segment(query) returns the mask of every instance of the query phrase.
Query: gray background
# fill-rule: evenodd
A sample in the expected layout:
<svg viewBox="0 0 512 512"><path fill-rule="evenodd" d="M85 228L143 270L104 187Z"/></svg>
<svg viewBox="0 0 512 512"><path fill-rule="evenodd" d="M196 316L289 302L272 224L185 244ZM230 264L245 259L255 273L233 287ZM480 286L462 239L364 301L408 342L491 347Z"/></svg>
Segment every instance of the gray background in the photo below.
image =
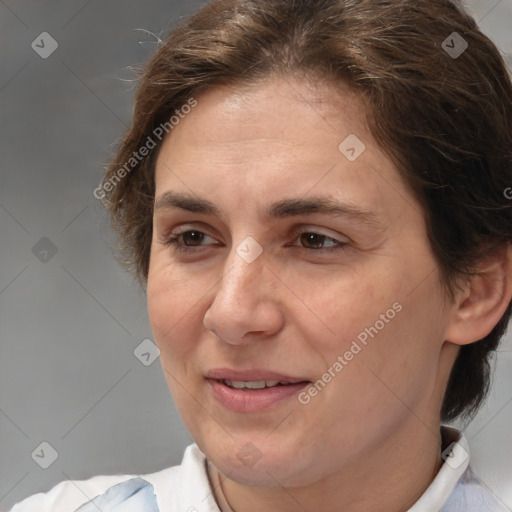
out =
<svg viewBox="0 0 512 512"><path fill-rule="evenodd" d="M67 478L79 479L98 474L151 472L180 463L184 447L192 441L177 415L158 362L145 367L132 351L146 338L151 338L144 295L111 256L111 237L103 208L92 194L113 151L113 145L129 124L134 83L130 66L144 63L156 49L154 34L165 34L181 17L201 5L198 1L157 0L145 1L58 1L0 0L0 236L0 510L5 510L25 496L42 491ZM512 435L512 344L509 336L500 351L495 386L489 401L467 431L477 473L512 511ZM512 0L472 1L471 8L482 28L512 60ZM46 30L58 41L58 50L45 60L31 48L32 40ZM42 469L31 455L44 440L58 452L58 459L47 469Z"/></svg>

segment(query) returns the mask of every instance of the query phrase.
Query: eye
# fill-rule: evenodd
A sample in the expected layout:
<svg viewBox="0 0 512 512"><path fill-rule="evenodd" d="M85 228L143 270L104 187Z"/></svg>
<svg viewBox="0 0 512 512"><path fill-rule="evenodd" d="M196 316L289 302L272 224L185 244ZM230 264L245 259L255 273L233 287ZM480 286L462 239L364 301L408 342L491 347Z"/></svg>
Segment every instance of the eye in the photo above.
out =
<svg viewBox="0 0 512 512"><path fill-rule="evenodd" d="M194 247L201 247L203 241L207 238L214 239L202 231L196 230L188 230L181 233L173 233L167 236L161 241L164 245L173 247L176 250L180 252L187 252L194 251Z"/></svg>
<svg viewBox="0 0 512 512"><path fill-rule="evenodd" d="M326 252L332 252L344 249L347 244L348 243L339 241L327 235L313 231L307 231L303 229L294 231L294 236L297 238L302 245L302 249ZM323 246L326 241L330 243L328 247Z"/></svg>

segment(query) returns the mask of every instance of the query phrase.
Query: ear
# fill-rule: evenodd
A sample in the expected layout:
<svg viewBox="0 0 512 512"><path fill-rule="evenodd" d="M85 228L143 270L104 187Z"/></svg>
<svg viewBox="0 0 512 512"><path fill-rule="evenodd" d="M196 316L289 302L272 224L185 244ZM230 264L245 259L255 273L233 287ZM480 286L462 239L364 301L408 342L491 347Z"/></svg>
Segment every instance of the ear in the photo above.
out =
<svg viewBox="0 0 512 512"><path fill-rule="evenodd" d="M446 340L458 345L465 345L485 338L492 330L502 317L512 299L512 244L503 244L480 262L476 275L469 279L463 291L458 297L454 306L453 315L446 334Z"/></svg>

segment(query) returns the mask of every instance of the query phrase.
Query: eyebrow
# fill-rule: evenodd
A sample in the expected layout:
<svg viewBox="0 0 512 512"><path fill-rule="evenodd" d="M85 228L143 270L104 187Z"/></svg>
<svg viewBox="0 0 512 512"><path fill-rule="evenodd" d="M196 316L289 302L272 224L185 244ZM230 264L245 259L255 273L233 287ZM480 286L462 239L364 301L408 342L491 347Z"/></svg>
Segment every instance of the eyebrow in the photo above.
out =
<svg viewBox="0 0 512 512"><path fill-rule="evenodd" d="M275 219L319 213L328 215L345 217L365 224L374 229L384 229L383 225L378 219L377 213L369 210L361 209L349 204L338 201L328 196L317 196L306 198L289 198L278 201L269 205L266 210L266 216L271 219ZM189 194L168 191L155 200L154 208L155 212L165 209L176 208L191 212L222 217L222 213L211 201Z"/></svg>

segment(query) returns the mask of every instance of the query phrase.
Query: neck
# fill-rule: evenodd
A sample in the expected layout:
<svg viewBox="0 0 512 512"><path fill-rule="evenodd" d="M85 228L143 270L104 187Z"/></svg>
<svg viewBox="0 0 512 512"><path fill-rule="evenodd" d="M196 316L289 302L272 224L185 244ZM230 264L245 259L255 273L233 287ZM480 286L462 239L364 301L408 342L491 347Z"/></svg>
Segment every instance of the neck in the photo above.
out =
<svg viewBox="0 0 512 512"><path fill-rule="evenodd" d="M362 456L348 467L344 467L327 478L304 487L284 488L277 484L273 488L242 485L221 474L222 488L227 501L234 512L254 512L269 508L276 512L295 512L299 509L308 510L321 510L325 512L358 512L362 510L369 512L405 512L419 499L435 477L442 464L441 451L441 436L438 424L430 427L425 426L419 419L411 415L407 425L395 431L391 439L386 439L373 451Z"/></svg>

